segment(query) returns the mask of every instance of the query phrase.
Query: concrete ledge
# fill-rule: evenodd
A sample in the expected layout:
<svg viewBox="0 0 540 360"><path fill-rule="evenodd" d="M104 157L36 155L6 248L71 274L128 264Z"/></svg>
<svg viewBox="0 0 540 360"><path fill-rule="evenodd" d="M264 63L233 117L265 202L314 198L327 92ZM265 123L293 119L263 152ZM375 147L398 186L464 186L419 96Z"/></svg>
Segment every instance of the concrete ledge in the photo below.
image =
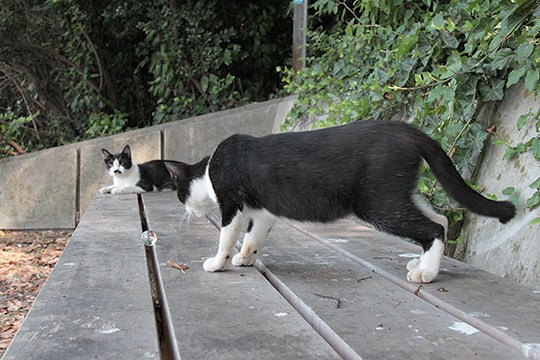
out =
<svg viewBox="0 0 540 360"><path fill-rule="evenodd" d="M269 134L273 131L277 110L280 103L275 101L264 106L251 106L241 112L230 112L219 117L196 118L185 122L180 126L168 127L164 129L164 158L178 160L189 163L193 163L197 162L207 155L210 155L218 144L224 139L236 133L241 133L256 136L260 136Z"/></svg>
<svg viewBox="0 0 540 360"><path fill-rule="evenodd" d="M75 227L76 217L76 189L75 185L77 180L77 152L75 148L67 149L56 148L14 158L4 159L0 164L0 229L46 229L50 228L71 229Z"/></svg>

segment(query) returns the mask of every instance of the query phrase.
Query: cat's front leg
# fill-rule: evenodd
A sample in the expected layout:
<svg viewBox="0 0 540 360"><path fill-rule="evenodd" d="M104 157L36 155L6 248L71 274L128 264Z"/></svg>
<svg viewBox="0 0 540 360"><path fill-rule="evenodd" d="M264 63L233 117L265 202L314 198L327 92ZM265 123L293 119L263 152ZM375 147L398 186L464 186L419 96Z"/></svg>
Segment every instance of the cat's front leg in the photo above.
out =
<svg viewBox="0 0 540 360"><path fill-rule="evenodd" d="M258 250L260 249L261 244L268 235L275 221L272 217L264 216L253 216L249 224L248 229L243 241L241 251L233 257L232 263L236 266L252 266L256 259Z"/></svg>
<svg viewBox="0 0 540 360"><path fill-rule="evenodd" d="M444 242L439 239L435 239L431 247L421 255L420 260L416 259L411 260L407 265L407 270L409 270L407 277L408 281L415 283L429 283L433 281L438 274L442 257L444 250Z"/></svg>
<svg viewBox="0 0 540 360"><path fill-rule="evenodd" d="M226 219L224 227L222 219L222 225L220 233L219 246L218 251L215 257L208 258L203 265L204 270L210 272L223 271L230 264L232 255L235 248L235 244L240 232L240 228L242 221L242 215L240 211L236 211L229 223Z"/></svg>
<svg viewBox="0 0 540 360"><path fill-rule="evenodd" d="M111 193L112 189L116 186L112 185L110 186L108 186L100 188L99 192L102 194L104 194Z"/></svg>
<svg viewBox="0 0 540 360"><path fill-rule="evenodd" d="M115 187L111 190L111 194L122 194L139 193L137 194L143 193L146 191L138 186L129 186L127 187Z"/></svg>

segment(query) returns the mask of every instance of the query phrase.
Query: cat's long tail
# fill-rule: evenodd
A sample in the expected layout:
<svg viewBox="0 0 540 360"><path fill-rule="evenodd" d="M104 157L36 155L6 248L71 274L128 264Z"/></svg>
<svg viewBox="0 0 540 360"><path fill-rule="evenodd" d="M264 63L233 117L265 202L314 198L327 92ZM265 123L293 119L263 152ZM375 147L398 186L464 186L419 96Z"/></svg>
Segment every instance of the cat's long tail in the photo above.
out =
<svg viewBox="0 0 540 360"><path fill-rule="evenodd" d="M514 205L507 201L495 201L486 198L468 186L456 169L451 160L442 149L437 142L426 136L424 139L423 144L419 149L422 156L427 162L438 180L449 195L474 213L485 216L498 218L501 223L506 223L514 217L516 212Z"/></svg>

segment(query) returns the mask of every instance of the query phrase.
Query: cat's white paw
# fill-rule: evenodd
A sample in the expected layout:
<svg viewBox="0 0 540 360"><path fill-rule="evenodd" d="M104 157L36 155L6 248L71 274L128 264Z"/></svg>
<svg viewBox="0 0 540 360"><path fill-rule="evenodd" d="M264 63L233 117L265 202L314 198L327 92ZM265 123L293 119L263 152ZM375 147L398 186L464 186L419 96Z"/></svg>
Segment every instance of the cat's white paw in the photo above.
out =
<svg viewBox="0 0 540 360"><path fill-rule="evenodd" d="M407 263L406 267L408 271L415 269L419 267L420 263L420 259L416 258L414 258Z"/></svg>
<svg viewBox="0 0 540 360"><path fill-rule="evenodd" d="M111 190L113 190L109 187L104 187L102 188L98 191L102 194L106 194L111 193Z"/></svg>
<svg viewBox="0 0 540 360"><path fill-rule="evenodd" d="M125 187L119 188L121 187L116 187L111 190L111 194L129 194L134 193L136 192L132 190L134 189L128 188L130 187L124 188Z"/></svg>
<svg viewBox="0 0 540 360"><path fill-rule="evenodd" d="M232 264L235 266L252 266L254 262L255 258L254 256L245 256L240 253L239 253L234 256L232 260Z"/></svg>
<svg viewBox="0 0 540 360"><path fill-rule="evenodd" d="M225 258L216 256L216 257L209 258L204 262L203 266L204 270L208 272L212 272L223 271L227 266L229 261Z"/></svg>
<svg viewBox="0 0 540 360"><path fill-rule="evenodd" d="M408 281L414 283L429 283L433 281L436 277L437 276L437 272L431 271L426 269L414 268L408 272L407 277Z"/></svg>

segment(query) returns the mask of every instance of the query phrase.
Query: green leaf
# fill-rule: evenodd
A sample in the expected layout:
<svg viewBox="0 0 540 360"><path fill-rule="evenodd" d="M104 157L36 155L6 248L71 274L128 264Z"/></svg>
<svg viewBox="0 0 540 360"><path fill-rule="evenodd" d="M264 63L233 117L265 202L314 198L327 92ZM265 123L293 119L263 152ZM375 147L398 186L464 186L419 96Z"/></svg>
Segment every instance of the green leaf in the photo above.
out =
<svg viewBox="0 0 540 360"><path fill-rule="evenodd" d="M353 32L352 28L350 24L348 24L345 29L345 32L346 36L351 37L353 37Z"/></svg>
<svg viewBox="0 0 540 360"><path fill-rule="evenodd" d="M534 208L540 204L540 191L538 191L535 193L528 199L527 200L525 204L525 208L530 210Z"/></svg>
<svg viewBox="0 0 540 360"><path fill-rule="evenodd" d="M540 191L540 177L538 178L534 181L534 182L529 185L529 187L535 189L539 189Z"/></svg>
<svg viewBox="0 0 540 360"><path fill-rule="evenodd" d="M534 45L527 43L523 43L518 46L518 47L516 51L516 59L519 63L523 63L532 53L534 49Z"/></svg>
<svg viewBox="0 0 540 360"><path fill-rule="evenodd" d="M533 225L539 223L540 223L540 217L538 217L536 218L529 222L531 223L528 224Z"/></svg>
<svg viewBox="0 0 540 360"><path fill-rule="evenodd" d="M507 63L511 60L514 55L514 51L508 48L506 48L498 51L494 54L492 62L490 64L490 68L493 70L501 70L506 67Z"/></svg>
<svg viewBox="0 0 540 360"><path fill-rule="evenodd" d="M200 82L202 91L206 93L208 89L209 82L209 78L205 75L201 78Z"/></svg>
<svg viewBox="0 0 540 360"><path fill-rule="evenodd" d="M508 196L514 194L516 190L514 187L508 187L502 190L502 194Z"/></svg>
<svg viewBox="0 0 540 360"><path fill-rule="evenodd" d="M410 51L412 47L418 43L418 35L414 35L410 36L404 36L402 37L400 42L396 53L396 57L400 60L402 60Z"/></svg>
<svg viewBox="0 0 540 360"><path fill-rule="evenodd" d="M506 150L504 155L503 156L503 160L507 160L511 158L518 153L515 148L511 147L508 147Z"/></svg>
<svg viewBox="0 0 540 360"><path fill-rule="evenodd" d="M531 148L533 155L533 156L536 160L540 160L540 140L537 138L532 139Z"/></svg>
<svg viewBox="0 0 540 360"><path fill-rule="evenodd" d="M500 79L492 79L491 84L482 84L479 88L482 95L484 101L497 101L502 99L504 95L504 80Z"/></svg>
<svg viewBox="0 0 540 360"><path fill-rule="evenodd" d="M517 127L518 131L521 131L525 125L526 125L529 120L529 114L524 114L520 116L517 121Z"/></svg>
<svg viewBox="0 0 540 360"><path fill-rule="evenodd" d="M537 69L532 69L527 72L527 74L525 78L525 86L530 92L534 92L536 89L540 75L539 70Z"/></svg>
<svg viewBox="0 0 540 360"><path fill-rule="evenodd" d="M444 28L444 20L443 16L439 13L432 19L431 26L436 29L439 30L443 30Z"/></svg>
<svg viewBox="0 0 540 360"><path fill-rule="evenodd" d="M515 84L525 75L526 69L522 68L518 68L520 69L516 69L512 70L508 76L508 78L506 86L507 88Z"/></svg>

